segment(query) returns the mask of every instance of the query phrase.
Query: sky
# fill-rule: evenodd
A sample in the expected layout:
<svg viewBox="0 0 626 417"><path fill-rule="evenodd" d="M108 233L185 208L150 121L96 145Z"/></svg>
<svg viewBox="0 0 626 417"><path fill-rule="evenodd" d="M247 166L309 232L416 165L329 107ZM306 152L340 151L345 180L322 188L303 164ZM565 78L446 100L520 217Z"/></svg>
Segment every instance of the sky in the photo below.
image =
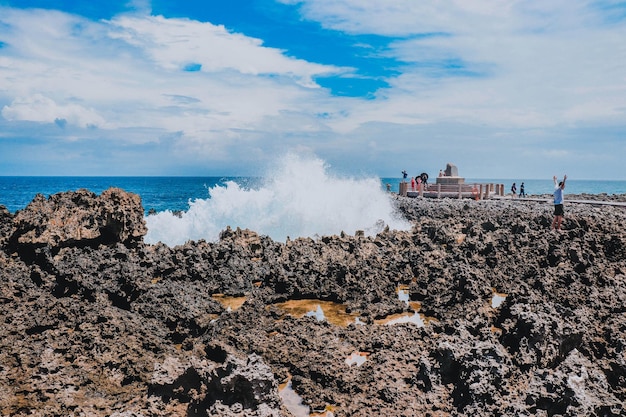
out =
<svg viewBox="0 0 626 417"><path fill-rule="evenodd" d="M0 175L108 175L259 176L281 155L294 152L322 158L337 175L397 177L403 169L414 175L424 172L435 175L452 162L466 178L550 178L555 175L581 179L626 179L626 1L620 0L195 0L109 0L105 2L74 0L0 0Z"/></svg>

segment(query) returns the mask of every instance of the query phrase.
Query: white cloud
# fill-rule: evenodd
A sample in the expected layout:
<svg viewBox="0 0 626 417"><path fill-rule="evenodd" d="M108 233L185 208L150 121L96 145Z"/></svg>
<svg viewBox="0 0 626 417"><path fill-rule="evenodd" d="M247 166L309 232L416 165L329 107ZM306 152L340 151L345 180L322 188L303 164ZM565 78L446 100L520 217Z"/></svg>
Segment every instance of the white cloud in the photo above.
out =
<svg viewBox="0 0 626 417"><path fill-rule="evenodd" d="M401 74L388 77L389 88L377 91L373 100L333 96L315 83L316 76L353 75L352 69L294 59L281 50L265 46L263 40L197 20L149 15L149 2L137 0L132 3L144 13L119 15L107 21L94 21L61 12L0 7L0 123L3 130L31 122L70 128L98 127L88 131L72 130L72 137L152 145L155 158L199 161L246 166L270 157L283 147L307 147L344 164L400 165L418 155L424 159L473 156L468 165L481 166L477 156L495 165L502 155L537 154L536 166L560 157L589 154L589 137L603 135L623 142L626 107L626 25L586 0L525 1L405 0L368 1L356 0L281 0L298 7L304 19L318 22L322 27L355 35L381 35L391 42L381 53L401 64ZM565 155L558 153L568 135L577 136L577 147ZM44 130L39 133L59 139L59 129ZM516 164L509 160L500 168L506 171ZM525 170L526 162L517 162L517 170Z"/></svg>
<svg viewBox="0 0 626 417"><path fill-rule="evenodd" d="M170 71L177 71L190 64L201 64L201 71L217 73L232 70L242 74L255 75L271 74L290 77L306 87L318 87L312 80L313 76L338 73L340 69L286 57L280 50L264 47L261 40L229 32L224 27L186 19L168 19L161 16L152 17L124 15L111 20L110 38L119 38L143 51L158 65Z"/></svg>
<svg viewBox="0 0 626 417"><path fill-rule="evenodd" d="M76 104L59 105L51 99L39 94L34 94L33 96L27 97L18 97L9 105L3 107L1 113L4 118L10 121L30 121L63 124L68 123L81 127L88 128L98 127L104 125L104 119L98 115L95 111Z"/></svg>
<svg viewBox="0 0 626 417"><path fill-rule="evenodd" d="M307 97L323 94L312 80L315 75L326 75L346 70L286 57L281 51L263 46L260 40L228 32L223 27L186 19L167 19L163 17L128 15L119 16L110 21L93 22L73 15L43 10L21 10L4 8L0 14L0 35L6 45L0 60L0 99L6 102L3 114L6 119L51 122L60 117L78 125L93 124L109 129L140 127L160 128L169 131L183 131L186 136L203 140L230 129L258 129L257 124L267 117L302 108L308 113ZM191 72L183 70L187 64L201 64L200 71ZM182 96L189 98L185 103L174 98Z"/></svg>
<svg viewBox="0 0 626 417"><path fill-rule="evenodd" d="M365 2L361 0L278 0L288 4L299 5L304 18L320 22L324 27L356 34L377 34L387 36L405 36L430 33L493 33L553 30L582 24L590 20L597 21L599 14L590 7L590 0L553 0L549 2L538 0L514 0L510 1L492 0L469 1L463 0L442 1L438 0L387 0L383 2Z"/></svg>
<svg viewBox="0 0 626 417"><path fill-rule="evenodd" d="M544 127L578 123L602 123L626 119L626 41L626 25L607 25L606 16L589 1L517 1L503 2L498 0L441 2L437 1L390 0L383 2L363 2L359 0L304 0L286 2L299 5L305 18L317 21L324 27L352 33L402 37L391 44L388 56L407 63L401 75L389 80L392 88L377 95L386 99L364 104L358 102L359 110L354 117L341 121L342 129L353 129L365 120L373 120L406 123L438 122L450 120L499 126ZM458 74L452 69L451 65L459 65Z"/></svg>

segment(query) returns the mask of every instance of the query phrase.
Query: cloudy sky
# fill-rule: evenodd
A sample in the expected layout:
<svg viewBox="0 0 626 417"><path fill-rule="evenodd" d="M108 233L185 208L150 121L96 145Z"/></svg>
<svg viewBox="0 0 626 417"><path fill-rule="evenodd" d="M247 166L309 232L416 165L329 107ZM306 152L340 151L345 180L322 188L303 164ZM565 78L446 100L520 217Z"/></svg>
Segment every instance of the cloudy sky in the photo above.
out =
<svg viewBox="0 0 626 417"><path fill-rule="evenodd" d="M572 179L626 179L626 1L620 0L193 0L184 1L0 0L0 175L257 175L287 150L313 154L327 162L333 170L350 175L398 176L400 171L437 173L448 161L457 164L461 175L471 178L548 178L565 173Z"/></svg>

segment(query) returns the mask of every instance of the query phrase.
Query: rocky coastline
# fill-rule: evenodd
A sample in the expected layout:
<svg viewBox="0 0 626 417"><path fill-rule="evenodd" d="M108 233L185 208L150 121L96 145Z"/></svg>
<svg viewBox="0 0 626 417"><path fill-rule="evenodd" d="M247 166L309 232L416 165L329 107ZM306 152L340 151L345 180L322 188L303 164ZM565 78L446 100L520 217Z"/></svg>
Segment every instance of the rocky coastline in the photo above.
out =
<svg viewBox="0 0 626 417"><path fill-rule="evenodd" d="M86 190L36 197L27 207L13 214L0 205L0 412L4 416L280 416L299 415L286 401L285 392L297 393L303 415L370 416L618 416L626 415L626 207L567 204L563 232L550 232L551 205L536 202L410 199L392 196L400 212L415 224L411 232L384 231L373 237L341 235L276 242L253 231L226 228L217 243L197 241L174 247L144 244L144 211L139 196L112 188L98 195ZM625 201L622 195L609 200Z"/></svg>

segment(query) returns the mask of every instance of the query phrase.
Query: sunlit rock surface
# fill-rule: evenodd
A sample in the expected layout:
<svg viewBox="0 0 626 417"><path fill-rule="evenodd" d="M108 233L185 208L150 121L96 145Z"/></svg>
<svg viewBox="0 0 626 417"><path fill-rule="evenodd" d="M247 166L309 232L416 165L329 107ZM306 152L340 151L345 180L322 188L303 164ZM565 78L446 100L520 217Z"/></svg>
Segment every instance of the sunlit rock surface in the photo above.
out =
<svg viewBox="0 0 626 417"><path fill-rule="evenodd" d="M98 196L85 190L37 198L14 216L0 206L0 415L15 416L286 416L291 414L278 392L286 380L304 403L302 409L339 416L434 416L553 415L617 416L626 414L626 211L622 208L567 204L563 233L550 233L551 205L530 202L394 199L400 210L415 224L411 232L385 231L374 237L338 235L279 243L250 231L226 228L217 243L191 242L175 247L143 244L145 225L139 197L113 188ZM297 314L284 307L292 300L321 301L311 314ZM424 322L385 325L383 319L402 313L415 314L417 308ZM356 352L366 359L357 366L346 360ZM342 308L346 320L332 320L329 313ZM494 293L507 295L494 306Z"/></svg>

